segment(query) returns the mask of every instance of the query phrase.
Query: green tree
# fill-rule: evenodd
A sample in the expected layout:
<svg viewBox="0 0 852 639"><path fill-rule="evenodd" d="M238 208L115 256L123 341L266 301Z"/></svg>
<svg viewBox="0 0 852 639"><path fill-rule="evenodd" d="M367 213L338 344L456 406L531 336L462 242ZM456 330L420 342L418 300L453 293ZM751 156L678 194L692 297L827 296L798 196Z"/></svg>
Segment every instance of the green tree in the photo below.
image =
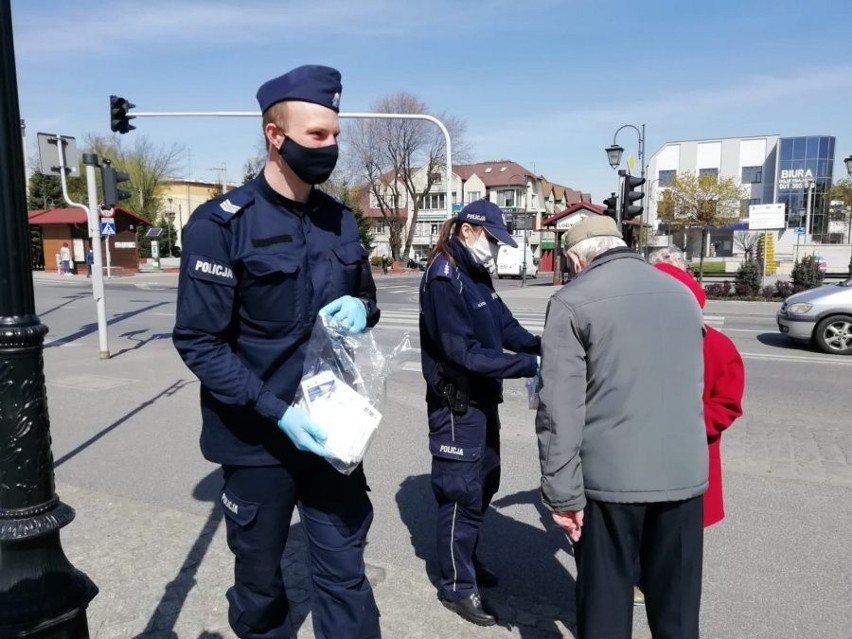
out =
<svg viewBox="0 0 852 639"><path fill-rule="evenodd" d="M672 229L699 228L701 232L701 248L699 270L699 281L703 281L704 256L706 252L707 233L710 228L723 226L739 221L741 214L741 200L745 198L746 190L732 177L720 178L708 175L697 176L691 173L685 173L675 177L671 184L666 188L658 206L658 213L661 220L668 223Z"/></svg>
<svg viewBox="0 0 852 639"><path fill-rule="evenodd" d="M852 242L852 179L845 179L834 184L828 195L829 201L834 205L829 208L829 219L833 221L846 222L847 228L847 241ZM852 274L852 261L850 261L850 274Z"/></svg>
<svg viewBox="0 0 852 639"><path fill-rule="evenodd" d="M735 289L738 295L745 296L755 296L761 291L762 281L760 269L756 260L752 259L746 259L737 271L735 281Z"/></svg>
<svg viewBox="0 0 852 639"><path fill-rule="evenodd" d="M358 223L359 234L360 242L367 252L371 253L374 247L374 240L372 223L363 213L359 204L359 200L364 191L364 187L351 187L345 179L332 179L329 180L322 185L322 191L344 203L354 214Z"/></svg>
<svg viewBox="0 0 852 639"><path fill-rule="evenodd" d="M794 286L804 290L814 288L821 286L824 278L824 273L820 270L816 257L812 255L808 255L796 261L793 268L792 275L792 279Z"/></svg>
<svg viewBox="0 0 852 639"><path fill-rule="evenodd" d="M64 208L68 206L63 196L60 177L57 175L34 172L31 176L29 182L29 194L27 204L29 210L35 210L55 208ZM73 201L88 204L87 189L85 178L80 176L67 177L69 195Z"/></svg>

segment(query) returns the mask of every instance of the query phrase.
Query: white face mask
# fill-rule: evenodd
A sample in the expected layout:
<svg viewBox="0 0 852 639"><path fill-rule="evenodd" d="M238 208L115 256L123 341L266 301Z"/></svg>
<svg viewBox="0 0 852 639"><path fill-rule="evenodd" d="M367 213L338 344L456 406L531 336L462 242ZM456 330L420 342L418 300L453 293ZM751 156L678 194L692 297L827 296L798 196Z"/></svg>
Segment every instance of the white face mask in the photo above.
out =
<svg viewBox="0 0 852 639"><path fill-rule="evenodd" d="M496 260L499 249L499 245L490 241L487 232L483 230L479 236L472 245L466 244L475 262L487 268L489 268Z"/></svg>

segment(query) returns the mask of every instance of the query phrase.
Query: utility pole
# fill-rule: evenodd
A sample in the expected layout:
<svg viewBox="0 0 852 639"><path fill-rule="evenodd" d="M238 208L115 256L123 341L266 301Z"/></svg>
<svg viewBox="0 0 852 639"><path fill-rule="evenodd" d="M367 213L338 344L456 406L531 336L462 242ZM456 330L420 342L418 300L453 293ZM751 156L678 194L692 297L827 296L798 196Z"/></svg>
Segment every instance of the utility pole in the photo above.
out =
<svg viewBox="0 0 852 639"><path fill-rule="evenodd" d="M25 176L10 0L0 0L0 158L0 271L0 409L0 495L0 637L42 639L88 638L87 607L98 591L93 582L69 562L61 547L59 530L74 519L74 509L61 502L55 492L54 471L43 362L43 343L47 329L36 316L24 180Z"/></svg>

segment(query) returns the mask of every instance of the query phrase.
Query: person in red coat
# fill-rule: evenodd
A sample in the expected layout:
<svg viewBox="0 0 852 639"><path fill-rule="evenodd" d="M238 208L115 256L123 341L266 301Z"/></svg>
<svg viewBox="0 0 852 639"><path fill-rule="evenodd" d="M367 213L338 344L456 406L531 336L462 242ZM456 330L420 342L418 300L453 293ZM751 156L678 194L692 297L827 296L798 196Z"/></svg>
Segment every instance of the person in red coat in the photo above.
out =
<svg viewBox="0 0 852 639"><path fill-rule="evenodd" d="M743 361L736 347L730 338L710 326L706 326L704 345L704 414L709 453L709 485L704 497L704 527L710 526L724 519L724 512L720 447L722 434L742 413L742 402L745 384L745 373ZM685 270L685 261L677 249L668 248L656 252L648 259L656 268L674 277L690 288L702 309L706 302L706 294L698 281Z"/></svg>

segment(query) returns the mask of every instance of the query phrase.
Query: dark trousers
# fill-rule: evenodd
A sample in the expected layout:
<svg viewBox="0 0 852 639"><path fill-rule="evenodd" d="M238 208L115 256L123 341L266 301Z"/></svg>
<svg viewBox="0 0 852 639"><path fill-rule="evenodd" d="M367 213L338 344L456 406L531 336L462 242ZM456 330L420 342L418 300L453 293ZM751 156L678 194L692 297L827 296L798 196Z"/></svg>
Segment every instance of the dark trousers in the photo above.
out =
<svg viewBox="0 0 852 639"><path fill-rule="evenodd" d="M430 451L433 457L431 478L433 491L438 505L436 538L440 571L439 595L446 600L457 600L465 598L478 591L475 574L476 551L482 520L500 483L499 420L496 406L484 407L469 407L465 413L456 415L444 406L431 409L429 413Z"/></svg>
<svg viewBox="0 0 852 639"><path fill-rule="evenodd" d="M703 543L703 512L702 497L683 501L648 504L627 504L587 501L581 538L575 547L578 577L577 590L578 639L629 639L632 635L633 589L636 584L636 566L640 568L640 586L645 597L646 611L653 639L697 639L699 635L699 614L701 594Z"/></svg>
<svg viewBox="0 0 852 639"><path fill-rule="evenodd" d="M380 637L378 611L370 585L365 576L363 553L373 513L363 472L360 467L350 476L343 475L322 459L306 453L298 453L298 458L286 466L258 467L224 466L225 484L221 498L227 529L228 544L235 557L235 584L228 592L230 625L238 637L245 639L288 639L292 637L285 586L287 575L282 575L281 564L294 508L298 505L302 524L310 549L311 576L313 585L312 613L314 634L318 639L374 639Z"/></svg>

